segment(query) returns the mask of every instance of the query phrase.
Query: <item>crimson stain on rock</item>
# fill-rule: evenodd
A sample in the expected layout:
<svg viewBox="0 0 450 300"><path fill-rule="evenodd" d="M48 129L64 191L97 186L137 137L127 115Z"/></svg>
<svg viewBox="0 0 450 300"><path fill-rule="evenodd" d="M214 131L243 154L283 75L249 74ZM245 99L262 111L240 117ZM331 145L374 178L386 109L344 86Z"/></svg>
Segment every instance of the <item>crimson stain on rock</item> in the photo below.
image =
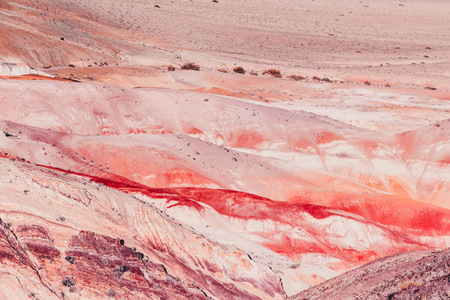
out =
<svg viewBox="0 0 450 300"><path fill-rule="evenodd" d="M370 220L384 225L393 226L402 232L414 234L418 232L430 234L446 235L450 230L450 211L439 207L433 207L426 204L409 199L393 195L388 195L360 194L356 196L352 194L341 192L324 192L320 193L311 193L290 199L289 202L306 203L313 203L341 210L359 215ZM392 211L401 211L401 214L392 215Z"/></svg>
<svg viewBox="0 0 450 300"><path fill-rule="evenodd" d="M77 281L77 287L81 287L93 291L97 291L101 294L107 295L109 290L115 290L115 297L126 299L147 299L151 298L168 299L172 298L189 299L205 299L205 295L192 294L182 282L168 275L166 269L160 264L156 264L148 261L145 263L129 248L120 244L120 239L98 234L91 232L83 231L72 237L69 243L69 247L65 254L74 258L77 263L70 268L66 276L71 276Z"/></svg>
<svg viewBox="0 0 450 300"><path fill-rule="evenodd" d="M232 147L241 148L256 148L266 141L262 135L258 132L255 131L241 130L236 133L237 134L231 133L229 139L229 140Z"/></svg>
<svg viewBox="0 0 450 300"><path fill-rule="evenodd" d="M55 246L52 240L49 236L47 231L42 227L38 225L19 225L15 231L15 233L19 241L24 245L26 245L31 253L40 259L55 259L60 257L60 252Z"/></svg>
<svg viewBox="0 0 450 300"><path fill-rule="evenodd" d="M334 133L330 132L320 132L322 133L318 133L316 137L316 143L319 144L326 144L330 143L334 141L339 141L344 139Z"/></svg>
<svg viewBox="0 0 450 300"><path fill-rule="evenodd" d="M200 212L204 211L204 207L200 204L197 202L190 199L184 199L180 200L176 200L176 203L169 206L166 208L171 208L179 206L180 207L189 207L194 209Z"/></svg>

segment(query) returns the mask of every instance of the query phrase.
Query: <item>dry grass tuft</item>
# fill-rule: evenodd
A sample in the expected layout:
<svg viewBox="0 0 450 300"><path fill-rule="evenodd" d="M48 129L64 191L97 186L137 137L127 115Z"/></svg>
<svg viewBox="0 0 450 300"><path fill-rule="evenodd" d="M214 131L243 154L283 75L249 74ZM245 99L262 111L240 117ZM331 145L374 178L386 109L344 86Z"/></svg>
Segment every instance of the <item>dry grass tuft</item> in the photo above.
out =
<svg viewBox="0 0 450 300"><path fill-rule="evenodd" d="M216 71L223 73L228 73L228 71L226 69L222 68L221 68Z"/></svg>
<svg viewBox="0 0 450 300"><path fill-rule="evenodd" d="M174 71L175 69L176 68L172 65L168 65L167 70L170 71Z"/></svg>
<svg viewBox="0 0 450 300"><path fill-rule="evenodd" d="M191 70L198 71L200 70L200 66L192 62L191 63L187 63L182 66L181 69L184 70Z"/></svg>
<svg viewBox="0 0 450 300"><path fill-rule="evenodd" d="M292 80L297 81L305 80L307 78L302 76L296 75L289 75L288 78Z"/></svg>
<svg viewBox="0 0 450 300"><path fill-rule="evenodd" d="M245 69L243 67L239 66L238 66L234 68L233 69L233 70L235 73L244 74L246 73Z"/></svg>
<svg viewBox="0 0 450 300"><path fill-rule="evenodd" d="M418 287L422 285L422 283L413 281L408 281L410 282L404 282L399 285L400 290L405 290L410 288L411 287Z"/></svg>
<svg viewBox="0 0 450 300"><path fill-rule="evenodd" d="M280 70L274 69L270 69L266 70L262 73L263 75L268 74L276 78L282 78L282 76Z"/></svg>

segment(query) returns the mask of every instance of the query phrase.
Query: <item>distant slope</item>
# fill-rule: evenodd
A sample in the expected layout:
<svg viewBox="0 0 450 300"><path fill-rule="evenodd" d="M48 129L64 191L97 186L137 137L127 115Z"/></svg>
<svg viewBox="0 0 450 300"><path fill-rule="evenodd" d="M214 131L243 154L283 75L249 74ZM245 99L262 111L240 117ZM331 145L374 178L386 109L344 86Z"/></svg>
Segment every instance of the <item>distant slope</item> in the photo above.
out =
<svg viewBox="0 0 450 300"><path fill-rule="evenodd" d="M450 299L450 249L446 249L441 251L427 251L407 252L380 259L343 274L330 280L309 289L289 298L293 300L312 300L327 299L331 300L358 299L376 300L381 299Z"/></svg>
<svg viewBox="0 0 450 300"><path fill-rule="evenodd" d="M324 191L379 195L392 195L400 199L409 199L450 208L446 198L450 185L450 152L450 122L446 120L418 130L397 134L370 131L354 127L316 114L243 99L181 91L148 89L132 90L94 84L82 84L58 82L22 82L9 80L0 82L0 102L3 108L0 118L18 123L64 132L91 136L74 145L63 145L99 165L109 167L112 172L150 186L186 186L192 184L205 187L213 186L244 191L274 199L304 201L309 197L328 204L334 199L324 196ZM94 135L128 136L131 145L142 152L123 148L122 137L104 139L97 143ZM152 177L147 177L146 170L132 167L138 163L143 165L152 164ZM104 152L116 156L115 160L105 159ZM45 134L38 138L45 142ZM109 149L105 148L104 142L110 144ZM165 152L162 160L157 156ZM176 138L169 133L181 135Z"/></svg>
<svg viewBox="0 0 450 300"><path fill-rule="evenodd" d="M1 299L24 299L28 297L36 299L103 299L114 296L129 299L158 299L162 298L179 299L237 299L283 299L285 295L278 276L266 265L253 261L246 253L232 245L225 245L204 237L188 226L172 218L149 203L92 181L87 178L0 157L0 274L2 285L0 295Z"/></svg>

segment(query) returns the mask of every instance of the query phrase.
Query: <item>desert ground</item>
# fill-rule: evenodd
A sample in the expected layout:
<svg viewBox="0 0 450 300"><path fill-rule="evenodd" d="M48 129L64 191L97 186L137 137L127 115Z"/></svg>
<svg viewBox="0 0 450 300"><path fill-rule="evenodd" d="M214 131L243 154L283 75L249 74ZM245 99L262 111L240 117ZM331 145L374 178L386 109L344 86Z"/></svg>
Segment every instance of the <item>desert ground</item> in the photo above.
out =
<svg viewBox="0 0 450 300"><path fill-rule="evenodd" d="M0 0L0 205L0 299L381 299L405 299L412 296L450 298L448 249L450 245L450 44L449 2L445 0L346 0L342 1L310 0L227 0L136 1Z"/></svg>

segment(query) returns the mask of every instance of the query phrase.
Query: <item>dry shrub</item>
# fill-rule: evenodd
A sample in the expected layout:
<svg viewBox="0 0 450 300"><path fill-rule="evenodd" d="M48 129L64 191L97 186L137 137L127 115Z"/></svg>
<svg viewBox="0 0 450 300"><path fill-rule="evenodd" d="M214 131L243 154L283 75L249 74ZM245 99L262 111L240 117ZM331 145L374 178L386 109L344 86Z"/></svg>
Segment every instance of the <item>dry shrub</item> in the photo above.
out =
<svg viewBox="0 0 450 300"><path fill-rule="evenodd" d="M228 71L226 69L222 68L221 68L216 71L223 73L228 73Z"/></svg>
<svg viewBox="0 0 450 300"><path fill-rule="evenodd" d="M247 73L246 72L243 67L239 66L238 66L234 68L233 67L233 71L236 73L243 74Z"/></svg>
<svg viewBox="0 0 450 300"><path fill-rule="evenodd" d="M408 281L410 282L404 282L399 285L400 290L405 290L410 288L411 287L418 287L422 285L420 282Z"/></svg>
<svg viewBox="0 0 450 300"><path fill-rule="evenodd" d="M259 75L255 72L250 72L249 74L253 76L257 76Z"/></svg>
<svg viewBox="0 0 450 300"><path fill-rule="evenodd" d="M302 76L296 75L289 75L288 78L292 80L297 81L305 80L307 78Z"/></svg>
<svg viewBox="0 0 450 300"><path fill-rule="evenodd" d="M182 66L181 69L184 70L191 70L198 71L200 70L200 66L192 62L191 63L187 63Z"/></svg>
<svg viewBox="0 0 450 300"><path fill-rule="evenodd" d="M262 73L263 75L268 74L276 78L282 78L282 76L280 70L274 69L270 69L266 70Z"/></svg>
<svg viewBox="0 0 450 300"><path fill-rule="evenodd" d="M312 79L316 81L320 81L320 78L317 76L313 76Z"/></svg>
<svg viewBox="0 0 450 300"><path fill-rule="evenodd" d="M167 70L170 71L174 71L175 69L176 68L172 65L168 65Z"/></svg>

